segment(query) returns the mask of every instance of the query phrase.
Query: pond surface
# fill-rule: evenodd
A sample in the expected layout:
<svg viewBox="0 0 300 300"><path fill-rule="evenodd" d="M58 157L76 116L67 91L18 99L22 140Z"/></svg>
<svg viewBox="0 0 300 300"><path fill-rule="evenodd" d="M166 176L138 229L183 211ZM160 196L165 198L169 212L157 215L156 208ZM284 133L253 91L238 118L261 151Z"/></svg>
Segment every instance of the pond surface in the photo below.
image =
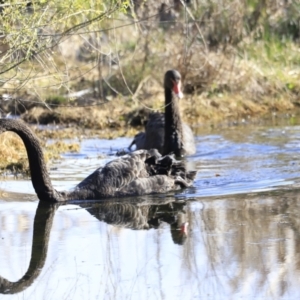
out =
<svg viewBox="0 0 300 300"><path fill-rule="evenodd" d="M196 299L300 299L300 126L239 126L197 135L197 153L187 158L188 165L199 170L194 186L188 189L165 195L141 197L117 201L89 202L56 206L39 203L35 195L30 181L22 179L15 180L8 178L0 181L0 299ZM130 139L121 138L112 141L95 139L83 140L80 154L66 154L63 159L51 165L51 176L55 188L62 190L71 188L98 167L115 157L111 154L129 145Z"/></svg>

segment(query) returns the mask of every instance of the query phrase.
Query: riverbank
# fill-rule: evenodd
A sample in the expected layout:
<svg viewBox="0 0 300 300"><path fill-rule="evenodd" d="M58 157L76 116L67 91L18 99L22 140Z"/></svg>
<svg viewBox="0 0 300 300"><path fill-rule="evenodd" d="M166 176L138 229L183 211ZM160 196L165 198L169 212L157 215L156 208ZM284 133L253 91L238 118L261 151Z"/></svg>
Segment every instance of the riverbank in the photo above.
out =
<svg viewBox="0 0 300 300"><path fill-rule="evenodd" d="M28 124L38 137L44 150L44 155L47 162L61 159L61 153L80 152L80 140L91 137L96 138L114 139L118 137L133 137L138 131L143 130L143 126L138 124L146 119L146 109L129 110L123 117L118 118L114 116L120 106L121 101L115 108L110 110L110 114L105 110L81 108L59 108L52 111L42 109L38 111L34 110L23 115L24 119L28 120L34 116L37 122L42 115L49 114L49 119L52 114L61 115L58 124L44 125ZM214 120L220 120L219 122L204 118L198 123L189 122L189 120L184 112L190 108L185 106L188 101L183 106L182 111L185 121L191 125L195 135L200 135L220 132L229 127L236 131L240 127L263 126L296 125L300 125L300 112L297 108L278 111L274 110L274 105L268 111L265 105L249 111L244 109L240 110L234 110L228 119L224 117L224 113L225 109L214 115ZM26 151L22 141L16 134L7 132L0 135L0 172L3 174L11 174L29 177L29 166ZM92 125L84 127L83 123L89 115L89 121ZM54 143L48 143L49 139L54 140ZM65 143L66 139L74 141ZM220 107L213 107L213 111ZM134 127L130 122L135 123ZM75 119L75 123L70 121Z"/></svg>
<svg viewBox="0 0 300 300"><path fill-rule="evenodd" d="M191 126L196 134L203 130L227 126L256 123L264 120L281 121L296 125L300 104L300 86L299 15L292 2L280 3L272 1L254 1L246 4L239 1L224 1L216 5L210 1L195 3L186 0L187 6L172 1L166 6L157 1L149 0L147 4L136 1L131 10L115 12L107 18L88 26L69 35L62 35L58 43L51 39L65 31L55 23L46 28L34 22L27 36L19 35L18 43L12 42L10 33L2 43L5 48L0 61L6 71L2 74L0 94L0 110L3 116L17 115L29 124L50 125L42 130L35 130L46 148L46 139L84 138L88 136L111 139L121 136L132 137L143 128L150 111L164 111L163 76L167 69L178 69L182 76L184 98L179 102L184 122ZM3 142L8 151L0 155L0 165L4 168L12 162L18 163L20 152L25 162L24 152L17 150L15 157L6 158L15 151L9 149L10 145L15 147L17 142ZM54 34L46 41L43 34L32 37L30 32L44 32L44 29ZM24 14L24 19L20 19L17 26L28 26L28 15ZM42 8L36 5L34 14L40 14L48 20ZM57 146L57 155L66 148ZM16 28L8 23L8 33ZM59 126L59 130L47 130L53 126ZM44 42L50 43L46 48Z"/></svg>

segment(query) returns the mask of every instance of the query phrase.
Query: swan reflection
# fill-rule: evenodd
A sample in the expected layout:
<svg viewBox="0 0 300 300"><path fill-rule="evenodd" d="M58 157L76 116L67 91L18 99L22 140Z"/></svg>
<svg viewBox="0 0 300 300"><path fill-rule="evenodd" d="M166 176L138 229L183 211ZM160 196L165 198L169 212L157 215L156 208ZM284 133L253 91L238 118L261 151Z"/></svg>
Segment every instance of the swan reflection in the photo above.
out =
<svg viewBox="0 0 300 300"><path fill-rule="evenodd" d="M165 201L159 198L159 201L154 201L154 197L151 205L151 197L145 198L136 198L134 203L131 201L120 201L112 200L97 202L82 202L79 206L86 209L91 215L95 216L98 220L106 222L107 224L135 230L146 230L159 228L160 224L164 222L169 224L172 238L174 243L182 245L186 240L188 232L188 223L186 219L186 213L184 209L187 202Z"/></svg>
<svg viewBox="0 0 300 300"><path fill-rule="evenodd" d="M99 220L111 225L120 227L129 228L133 230L147 230L152 228L157 229L162 222L170 224L171 233L174 243L183 244L187 236L184 207L185 203L179 203L169 200L166 201L160 200L159 203L151 204L151 199L136 199L134 204L125 200L118 202L112 200L108 201L94 202L78 202L77 205ZM49 203L46 201L39 201L34 219L33 230L33 238L31 250L31 256L28 268L24 275L18 280L14 282L5 278L0 275L0 293L5 294L15 294L23 291L32 284L42 271L46 261L49 241L52 226L55 213L58 207L68 205L65 203Z"/></svg>
<svg viewBox="0 0 300 300"><path fill-rule="evenodd" d="M22 291L32 284L34 280L38 277L41 272L46 260L47 253L50 234L54 216L59 204L53 204L42 201L40 201L37 208L34 220L33 231L33 236L31 257L28 269L22 278L15 282L12 282L7 279L0 276L0 293L5 294L14 294Z"/></svg>
<svg viewBox="0 0 300 300"><path fill-rule="evenodd" d="M299 299L300 295L299 263L300 254L299 189L247 195L239 195L184 202L174 201L174 197L155 198L147 197L129 200L73 203L69 205L53 206L40 202L34 221L34 233L31 258L28 266L20 252L27 249L19 244L20 239L16 230L5 229L11 220L3 218L7 211L5 207L0 211L2 247L0 254L4 260L1 264L0 292L6 294L18 293L26 289L21 298L29 299L34 292L39 293L38 299L64 299L64 295L70 295L69 299L97 299L147 299L149 291L156 290L155 299L200 299L209 295L214 299ZM5 230L16 235L19 243L7 243L13 236L7 237ZM16 269L25 265L24 275L18 273ZM187 220L191 229L186 239L186 226ZM51 290L51 294L44 295L45 290ZM24 207L28 206L30 202L24 202ZM54 214L53 228L51 229ZM48 245L49 251L46 259Z"/></svg>

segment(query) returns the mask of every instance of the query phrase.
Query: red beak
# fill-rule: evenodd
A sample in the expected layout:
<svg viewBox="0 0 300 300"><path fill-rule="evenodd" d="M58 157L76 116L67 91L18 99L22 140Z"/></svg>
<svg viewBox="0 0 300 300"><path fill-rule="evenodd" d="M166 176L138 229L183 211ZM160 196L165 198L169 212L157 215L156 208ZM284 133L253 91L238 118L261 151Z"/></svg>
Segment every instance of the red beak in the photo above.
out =
<svg viewBox="0 0 300 300"><path fill-rule="evenodd" d="M181 81L177 82L174 81L173 84L173 91L179 99L183 98L183 94L181 90Z"/></svg>
<svg viewBox="0 0 300 300"><path fill-rule="evenodd" d="M180 229L181 233L187 235L188 235L188 227L189 223L188 222L184 222L181 226Z"/></svg>

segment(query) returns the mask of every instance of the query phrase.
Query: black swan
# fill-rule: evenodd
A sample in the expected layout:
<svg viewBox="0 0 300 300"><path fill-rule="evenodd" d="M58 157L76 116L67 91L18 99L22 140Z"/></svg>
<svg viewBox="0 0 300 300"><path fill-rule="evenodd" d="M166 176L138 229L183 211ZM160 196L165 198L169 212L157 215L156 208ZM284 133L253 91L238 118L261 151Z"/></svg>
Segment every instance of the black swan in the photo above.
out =
<svg viewBox="0 0 300 300"><path fill-rule="evenodd" d="M175 160L171 155L162 157L156 149L148 150L140 150L120 157L108 163L103 167L97 169L79 184L71 192L60 192L55 190L52 185L43 156L43 152L38 139L24 122L11 119L0 119L0 133L7 131L15 132L22 139L26 149L28 157L32 183L36 193L39 199L49 201L88 200L104 199L110 197L118 197L144 195L149 194L162 193L190 186L193 182L196 175L196 171L187 171L183 162Z"/></svg>
<svg viewBox="0 0 300 300"><path fill-rule="evenodd" d="M178 157L179 157L196 153L196 148L193 133L190 127L186 124L182 122L179 109L178 98L182 98L183 95L180 88L181 86L181 74L176 70L170 70L165 73L164 81L165 101L165 113L151 113L145 128L145 132L138 133L130 145L129 151L135 143L137 149L149 149L156 148L161 154L165 155L173 153Z"/></svg>

